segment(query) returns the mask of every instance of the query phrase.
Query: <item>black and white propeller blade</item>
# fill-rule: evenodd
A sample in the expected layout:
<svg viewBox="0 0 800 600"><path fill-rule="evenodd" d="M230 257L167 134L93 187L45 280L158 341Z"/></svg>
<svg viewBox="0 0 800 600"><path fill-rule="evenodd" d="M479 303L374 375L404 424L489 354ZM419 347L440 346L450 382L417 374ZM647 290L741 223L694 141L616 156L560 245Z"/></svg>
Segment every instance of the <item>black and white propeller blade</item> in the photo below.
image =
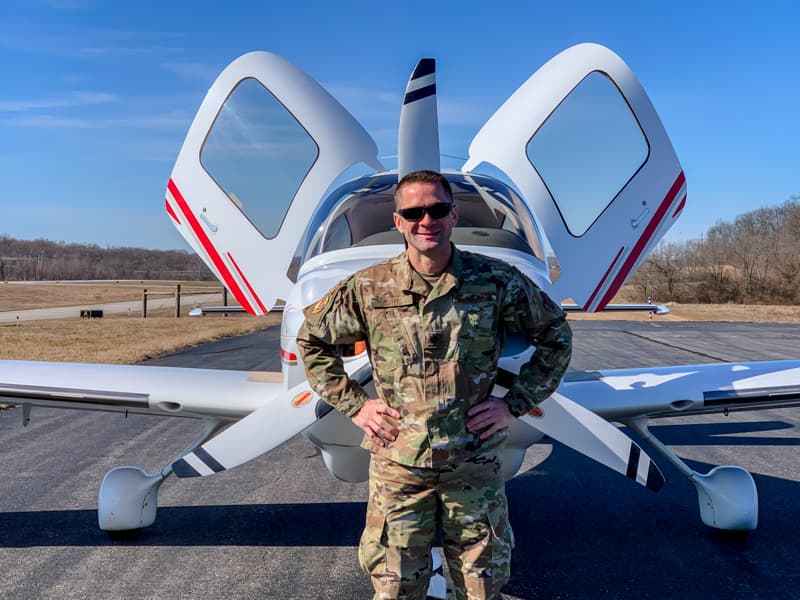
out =
<svg viewBox="0 0 800 600"><path fill-rule="evenodd" d="M315 396L306 381L273 397L263 406L240 420L208 441L172 463L173 472L179 477L194 477L211 475L232 468L257 457L284 442L310 425L315 419L314 404Z"/></svg>
<svg viewBox="0 0 800 600"><path fill-rule="evenodd" d="M290 389L281 391L266 400L264 405L174 462L172 468L177 477L194 477L211 475L237 466L255 458L281 444L313 423L317 417L315 409L317 397L306 382L304 381ZM352 379L364 384L372 378L372 372L368 358L364 356L347 364L346 369Z"/></svg>
<svg viewBox="0 0 800 600"><path fill-rule="evenodd" d="M617 472L622 474L653 491L659 491L665 482L664 477L659 468L642 449L617 427L566 397L556 393L538 406L535 414L529 414L522 417L525 422L551 437Z"/></svg>
<svg viewBox="0 0 800 600"><path fill-rule="evenodd" d="M659 468L641 448L619 429L606 420L557 392L521 418L524 422L552 438L609 468L631 479L653 491L659 491L665 482L664 477ZM516 375L501 368L498 380L510 386ZM498 383L495 389L506 390L502 384ZM495 395L503 395L501 391Z"/></svg>

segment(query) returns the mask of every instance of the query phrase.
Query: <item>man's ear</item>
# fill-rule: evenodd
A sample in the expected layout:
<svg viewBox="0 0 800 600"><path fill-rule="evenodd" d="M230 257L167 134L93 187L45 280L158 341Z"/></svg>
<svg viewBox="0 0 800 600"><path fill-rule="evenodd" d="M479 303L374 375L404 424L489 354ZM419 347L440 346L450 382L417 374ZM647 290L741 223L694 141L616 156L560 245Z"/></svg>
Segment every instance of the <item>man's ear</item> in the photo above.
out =
<svg viewBox="0 0 800 600"><path fill-rule="evenodd" d="M402 218L396 213L398 212L394 212L392 213L394 224L395 224L395 228L402 233L404 232L402 225L404 225Z"/></svg>
<svg viewBox="0 0 800 600"><path fill-rule="evenodd" d="M396 230L400 233L403 239L404 245L407 250L408 244L407 240L405 236L405 232L404 228L405 224L400 216L395 212L393 214L393 218Z"/></svg>

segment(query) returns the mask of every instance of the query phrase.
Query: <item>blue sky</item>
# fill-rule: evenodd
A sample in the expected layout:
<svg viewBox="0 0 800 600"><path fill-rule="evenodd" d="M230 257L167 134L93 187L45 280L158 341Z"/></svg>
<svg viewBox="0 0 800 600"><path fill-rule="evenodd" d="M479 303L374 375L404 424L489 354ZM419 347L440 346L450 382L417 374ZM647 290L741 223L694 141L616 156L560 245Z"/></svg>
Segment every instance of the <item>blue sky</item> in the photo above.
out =
<svg viewBox="0 0 800 600"><path fill-rule="evenodd" d="M5 0L0 7L0 63L5 84L0 88L0 173L2 177L0 234L26 239L41 238L113 246L129 245L153 248L188 248L164 212L164 189L190 120L218 72L239 55L252 50L269 50L290 59L329 89L373 135L382 155L395 155L400 103L407 78L420 56L436 57L442 153L466 157L470 138L510 94L551 56L574 44L592 40L616 51L638 75L666 126L688 178L689 198L683 217L668 235L673 240L696 238L719 219L730 220L749 209L781 203L800 191L800 11L793 2L441 2L187 2L60 0Z"/></svg>

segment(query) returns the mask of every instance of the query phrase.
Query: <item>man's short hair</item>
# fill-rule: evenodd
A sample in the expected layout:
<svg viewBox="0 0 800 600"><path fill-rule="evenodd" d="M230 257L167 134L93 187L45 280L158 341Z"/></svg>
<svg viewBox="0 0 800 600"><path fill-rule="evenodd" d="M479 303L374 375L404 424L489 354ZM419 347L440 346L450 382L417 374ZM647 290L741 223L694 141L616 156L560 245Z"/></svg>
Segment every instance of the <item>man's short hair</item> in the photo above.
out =
<svg viewBox="0 0 800 600"><path fill-rule="evenodd" d="M399 205L399 194L402 187L412 183L427 183L438 184L444 191L450 202L453 202L453 196L452 189L448 180L441 173L431 170L418 170L409 173L402 177L398 183L395 192L395 206Z"/></svg>

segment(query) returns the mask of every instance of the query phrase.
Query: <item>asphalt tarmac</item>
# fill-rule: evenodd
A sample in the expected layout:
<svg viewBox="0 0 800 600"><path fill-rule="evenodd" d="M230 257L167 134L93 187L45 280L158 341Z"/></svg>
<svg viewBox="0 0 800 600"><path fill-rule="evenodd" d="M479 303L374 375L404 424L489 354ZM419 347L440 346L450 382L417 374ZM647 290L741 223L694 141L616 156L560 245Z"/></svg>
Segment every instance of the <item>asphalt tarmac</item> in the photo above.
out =
<svg viewBox="0 0 800 600"><path fill-rule="evenodd" d="M95 506L100 481L109 468L130 463L154 472L170 461L200 429L200 423L187 419L34 409L30 426L21 428L21 410L0 411L0 598L186 598L365 599L371 596L370 584L357 566L356 548L365 510L366 484L346 484L332 478L309 442L299 435L267 455L231 471L198 480L168 480L161 489L157 522L134 539L114 542L97 528ZM760 494L759 527L748 536L721 535L700 523L694 486L652 452L668 481L657 495L557 444L543 443L529 450L522 473L507 485L516 542L510 582L503 591L512 599L800 598L800 463L800 408L659 420L651 430L700 472L719 464L738 464L752 471ZM772 325L653 322L575 321L575 369L592 369L800 357L800 329L795 325ZM278 370L278 328L185 350L150 364Z"/></svg>

